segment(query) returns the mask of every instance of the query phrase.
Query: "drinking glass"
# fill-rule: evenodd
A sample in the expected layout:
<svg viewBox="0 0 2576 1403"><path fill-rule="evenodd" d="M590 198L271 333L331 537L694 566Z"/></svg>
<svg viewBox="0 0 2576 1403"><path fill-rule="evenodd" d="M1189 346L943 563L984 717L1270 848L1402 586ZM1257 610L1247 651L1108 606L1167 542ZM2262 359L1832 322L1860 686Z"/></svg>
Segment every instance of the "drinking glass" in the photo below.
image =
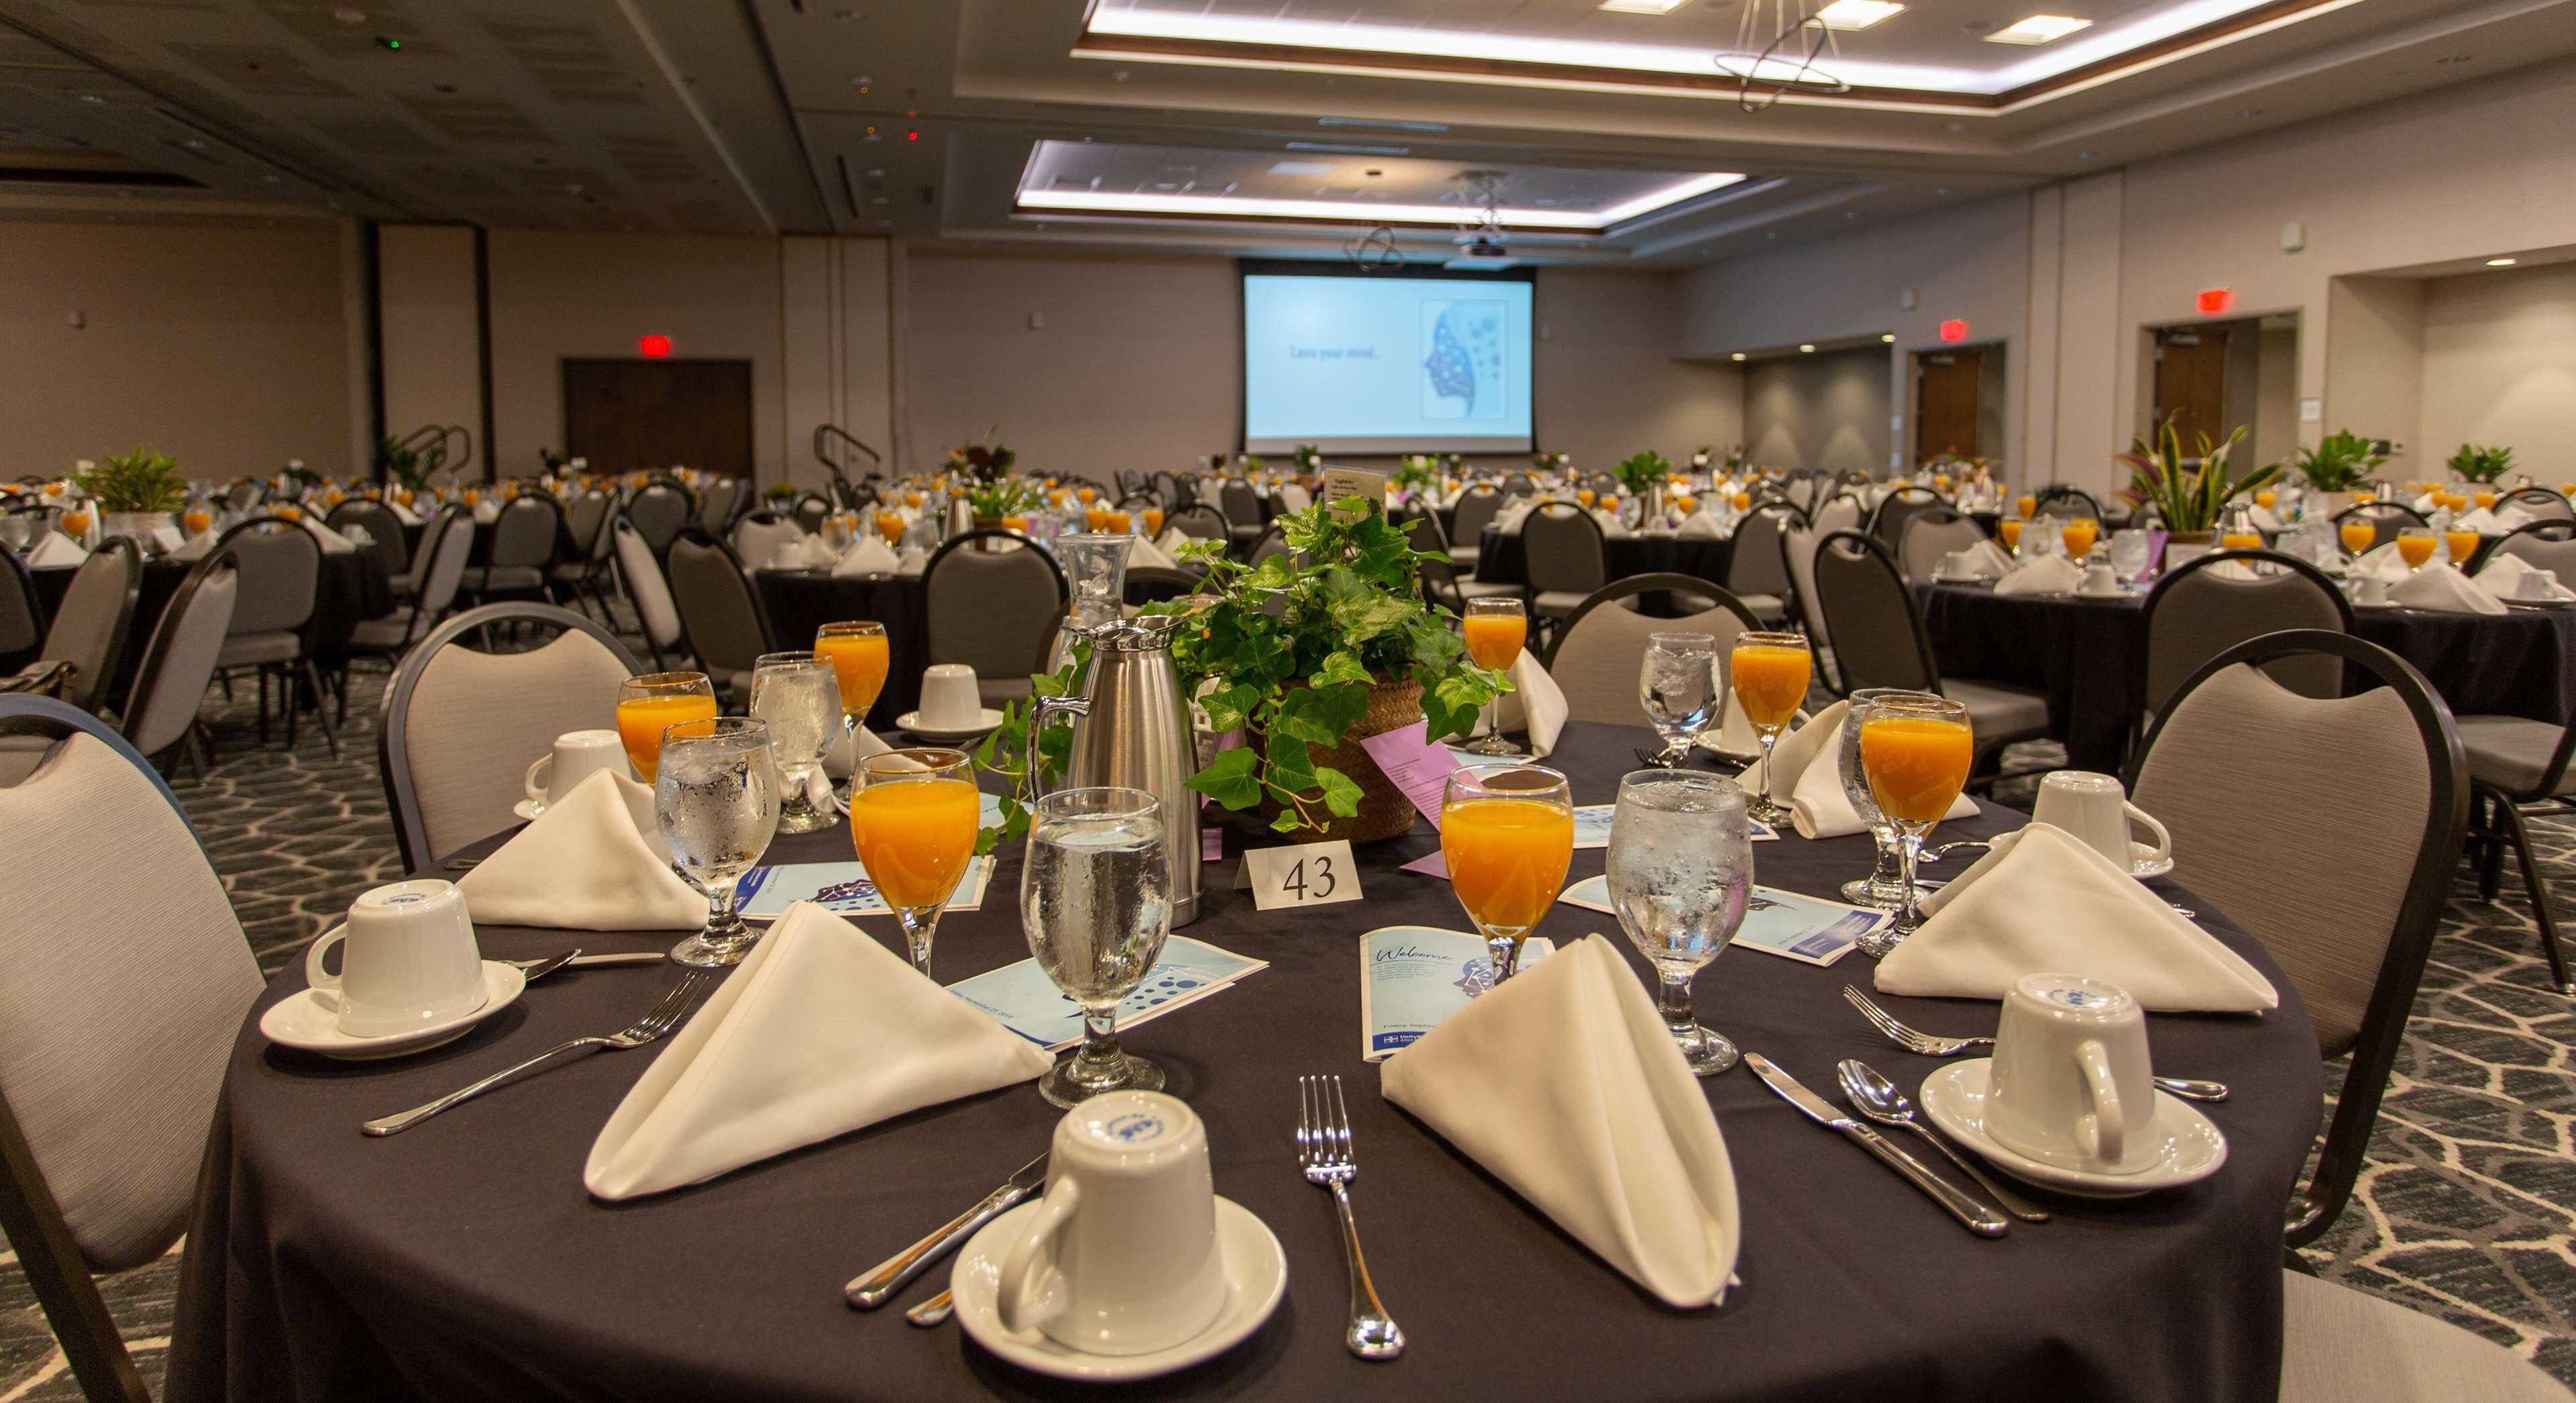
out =
<svg viewBox="0 0 2576 1403"><path fill-rule="evenodd" d="M1873 836L1877 856L1871 875L1845 883L1839 890L1845 902L1896 911L1907 901L1908 891L1902 883L1902 854L1897 832L1877 807L1860 757L1861 717L1871 702L1881 697L1911 694L1902 688L1866 688L1853 691L1840 735L1836 762L1844 794Z"/></svg>
<svg viewBox="0 0 2576 1403"><path fill-rule="evenodd" d="M1066 1108L1110 1090L1161 1090L1166 1077L1153 1063L1124 1052L1113 1037L1116 1007L1144 981L1165 945L1170 919L1169 871L1164 852L1166 832L1155 797L1133 788L1102 787L1059 790L1036 801L1021 882L1020 911L1024 935L1040 968L1083 1012L1082 1044L1040 1078L1039 1092L1051 1104Z"/></svg>
<svg viewBox="0 0 2576 1403"><path fill-rule="evenodd" d="M1727 1071L1740 1057L1730 1039L1696 1023L1690 985L1694 974L1720 954L1744 918L1754 871L1744 790L1733 780L1704 772L1648 770L1626 774L1618 792L1606 862L1608 893L1623 931L1658 972L1660 1011L1693 1074L1704 1077Z"/></svg>
<svg viewBox="0 0 2576 1403"><path fill-rule="evenodd" d="M638 777L648 786L656 781L657 762L666 730L679 722L713 719L719 710L710 678L699 672L665 672L631 676L621 684L614 716L621 740Z"/></svg>
<svg viewBox="0 0 2576 1403"><path fill-rule="evenodd" d="M2083 563L2098 538L2100 528L2097 519L2079 516L2068 521L2061 527L2060 535L2069 556L2078 564Z"/></svg>
<svg viewBox="0 0 2576 1403"><path fill-rule="evenodd" d="M872 621L845 621L824 623L817 630L813 650L833 666L837 680L845 730L855 736L882 689L890 663L889 643L883 624Z"/></svg>
<svg viewBox="0 0 2576 1403"><path fill-rule="evenodd" d="M928 977L933 937L941 914L955 891L972 856L981 819L981 800L966 753L948 748L914 748L869 755L854 768L850 812L854 848L877 891L898 917L915 967Z"/></svg>
<svg viewBox="0 0 2576 1403"><path fill-rule="evenodd" d="M2401 529L2397 541L2399 555L2410 568L2421 569L2443 546L2439 533L2429 527L2410 526Z"/></svg>
<svg viewBox="0 0 2576 1403"><path fill-rule="evenodd" d="M815 831L837 823L838 810L818 807L812 799L812 780L839 727L841 710L836 674L831 664L814 652L782 652L758 655L750 687L750 713L769 725L782 788L779 830L790 833Z"/></svg>
<svg viewBox="0 0 2576 1403"><path fill-rule="evenodd" d="M672 948L670 959L694 967L738 964L759 937L734 909L738 880L763 856L779 825L779 781L768 724L755 719L711 716L668 725L660 742L654 793L656 821L675 871L709 899L706 928Z"/></svg>
<svg viewBox="0 0 2576 1403"><path fill-rule="evenodd" d="M1717 723L1725 694L1720 682L1714 635L1695 632L1659 632L1650 635L1649 646L1643 656L1639 685L1641 703L1650 721L1665 743L1654 763L1667 768L1678 763L1698 735Z"/></svg>
<svg viewBox="0 0 2576 1403"><path fill-rule="evenodd" d="M1812 657L1807 639L1799 634L1778 632L1744 632L1736 638L1729 658L1733 691L1749 723L1756 729L1762 751L1765 789L1769 788L1772 756L1776 743L1804 700L1812 674ZM1748 795L1748 806L1754 818L1774 826L1790 820L1790 811L1770 800L1765 792Z"/></svg>
<svg viewBox="0 0 2576 1403"><path fill-rule="evenodd" d="M1527 620L1524 603L1516 597L1468 599L1460 627L1471 658L1478 666L1497 672L1508 671L1518 659L1527 638ZM1515 748L1501 736L1499 698L1486 703L1487 735L1463 748L1472 753L1488 755L1516 754Z"/></svg>
<svg viewBox="0 0 2576 1403"><path fill-rule="evenodd" d="M2353 556L2358 556L2369 550L2375 542L2377 533L2376 528L2366 517L2352 517L2344 520L2338 528L2339 537L2347 553Z"/></svg>
<svg viewBox="0 0 2576 1403"><path fill-rule="evenodd" d="M1495 985L1511 977L1522 943L1556 899L1571 859L1574 827L1569 783L1560 772L1533 765L1487 763L1460 768L1446 779L1440 828L1443 858L1461 906L1489 945Z"/></svg>
<svg viewBox="0 0 2576 1403"><path fill-rule="evenodd" d="M2145 575L2151 560L2152 543L2147 531L2131 528L2115 532L2111 537L2109 555L2116 576L2123 587L2132 586Z"/></svg>
<svg viewBox="0 0 2576 1403"><path fill-rule="evenodd" d="M2016 497L2016 506L2019 517L2026 519L2032 516L2036 508L2037 500L2035 495L2023 494Z"/></svg>
<svg viewBox="0 0 2576 1403"><path fill-rule="evenodd" d="M1998 533L2007 552L2018 556L2025 525L2024 520L2013 518L2003 518L1998 521L1997 526Z"/></svg>
<svg viewBox="0 0 2576 1403"><path fill-rule="evenodd" d="M1973 760L1973 737L1968 711L1961 703L1930 693L1906 692L1878 698L1850 714L1859 724L1861 760L1876 807L1897 833L1900 845L1900 880L1904 893L1892 925L1870 933L1858 943L1866 954L1883 957L1920 925L1920 915L1914 895L1917 865L1924 839L1959 796Z"/></svg>
<svg viewBox="0 0 2576 1403"><path fill-rule="evenodd" d="M2467 569L2480 544L2480 532L2454 528L2443 531L2442 536L2447 547L2450 563L2463 570Z"/></svg>

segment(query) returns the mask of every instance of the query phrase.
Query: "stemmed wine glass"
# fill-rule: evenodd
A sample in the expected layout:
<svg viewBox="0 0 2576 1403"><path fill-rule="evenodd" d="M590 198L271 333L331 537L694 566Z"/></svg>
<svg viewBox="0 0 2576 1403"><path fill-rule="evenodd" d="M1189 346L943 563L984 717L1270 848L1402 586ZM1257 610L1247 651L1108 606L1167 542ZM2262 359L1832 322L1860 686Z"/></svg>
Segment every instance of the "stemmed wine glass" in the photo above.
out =
<svg viewBox="0 0 2576 1403"><path fill-rule="evenodd" d="M779 831L794 833L815 831L837 823L837 811L817 806L812 796L813 779L842 719L835 668L813 651L761 654L755 661L750 690L750 714L769 724L782 788Z"/></svg>
<svg viewBox="0 0 2576 1403"><path fill-rule="evenodd" d="M1805 698L1814 665L1807 638L1795 633L1748 631L1737 636L1729 658L1733 691L1747 719L1757 732L1763 755L1762 772L1765 790L1772 786L1772 756L1778 739ZM1790 821L1791 813L1761 791L1747 794L1751 817L1774 826Z"/></svg>
<svg viewBox="0 0 2576 1403"><path fill-rule="evenodd" d="M778 828L779 809L778 779L769 727L762 721L734 716L686 720L665 728L659 748L654 794L657 825L675 871L709 899L706 927L673 947L669 957L679 964L708 967L739 963L759 937L734 910L738 879L760 861Z"/></svg>
<svg viewBox="0 0 2576 1403"><path fill-rule="evenodd" d="M630 676L621 683L614 714L621 741L638 778L647 785L655 783L658 757L666 731L677 723L715 718L719 709L710 678L701 672L665 672Z"/></svg>
<svg viewBox="0 0 2576 1403"><path fill-rule="evenodd" d="M1697 632L1660 632L1651 634L1642 660L1639 686L1641 705L1665 745L1653 763L1668 768L1679 763L1697 736L1717 723L1725 694L1720 685L1715 636Z"/></svg>
<svg viewBox="0 0 2576 1403"><path fill-rule="evenodd" d="M1931 693L1899 692L1877 698L1850 713L1859 725L1861 760L1876 806L1899 836L1902 893L1893 924L1865 935L1858 943L1864 953L1882 958L1920 925L1915 876L1924 839L1956 800L1971 768L1975 748L1968 710L1961 703Z"/></svg>
<svg viewBox="0 0 2576 1403"><path fill-rule="evenodd" d="M1521 944L1555 901L1570 865L1574 828L1569 783L1563 774L1540 766L1492 763L1461 767L1445 780L1440 843L1455 895L1488 944L1497 986L1513 974Z"/></svg>
<svg viewBox="0 0 2576 1403"><path fill-rule="evenodd" d="M1861 720L1870 703L1882 697L1908 694L1904 688L1864 688L1851 692L1846 718L1840 730L1837 763L1844 794L1872 834L1876 849L1876 862L1869 876L1847 882L1839 890L1844 901L1894 911L1908 904L1907 890L1901 883L1902 856L1896 830L1876 806L1861 757Z"/></svg>
<svg viewBox="0 0 2576 1403"><path fill-rule="evenodd" d="M981 818L981 796L973 781L970 757L955 749L925 747L890 751L863 758L853 771L850 816L855 851L879 894L893 910L906 937L912 961L923 976L929 976L932 943L941 913L959 885L973 851Z"/></svg>
<svg viewBox="0 0 2576 1403"><path fill-rule="evenodd" d="M1166 833L1157 799L1142 790L1115 787L1061 789L1037 800L1029 833L1020 894L1022 929L1035 960L1057 987L1082 1008L1084 1035L1080 1045L1039 1080L1040 1093L1050 1104L1067 1108L1107 1091L1162 1089L1166 1079L1159 1066L1121 1050L1113 1034L1116 1009L1147 977L1167 942L1170 915L1169 871L1164 852Z"/></svg>
<svg viewBox="0 0 2576 1403"><path fill-rule="evenodd" d="M1479 666L1495 672L1507 672L1517 660L1527 640L1527 618L1523 600L1515 597L1468 599L1460 628L1471 658ZM1471 753L1487 755L1510 755L1518 752L1501 734L1499 699L1486 702L1487 735L1462 748Z"/></svg>
<svg viewBox="0 0 2576 1403"><path fill-rule="evenodd" d="M875 621L827 622L818 628L813 651L832 664L837 679L846 732L855 735L883 687L891 660L885 626Z"/></svg>
<svg viewBox="0 0 2576 1403"><path fill-rule="evenodd" d="M1618 792L1606 862L1607 888L1621 928L1659 973L1659 1009L1694 1075L1711 1076L1729 1069L1739 1060L1738 1048L1727 1038L1696 1023L1690 986L1694 974L1720 954L1745 917L1754 868L1744 790L1734 780L1702 772L1647 770L1625 775Z"/></svg>

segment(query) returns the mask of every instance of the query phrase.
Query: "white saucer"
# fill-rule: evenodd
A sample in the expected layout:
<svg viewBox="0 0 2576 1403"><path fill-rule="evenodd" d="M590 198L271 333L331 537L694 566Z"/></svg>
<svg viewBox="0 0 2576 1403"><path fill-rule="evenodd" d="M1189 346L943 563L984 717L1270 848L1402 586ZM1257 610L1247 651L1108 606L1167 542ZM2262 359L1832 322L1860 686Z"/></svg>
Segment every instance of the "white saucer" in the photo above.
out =
<svg viewBox="0 0 2576 1403"><path fill-rule="evenodd" d="M1198 1334L1164 1350L1114 1357L1076 1351L1035 1331L1011 1332L1002 1327L995 1308L1001 1262L1022 1234L1039 1205L1035 1200L1010 1210L985 1226L958 1253L950 1282L958 1323L977 1343L1009 1363L1054 1377L1091 1382L1133 1381L1169 1373L1209 1360L1246 1338L1268 1318L1284 1296L1287 1270L1283 1249L1267 1226L1248 1210L1222 1196L1215 1197L1215 1219L1228 1299L1215 1320Z"/></svg>
<svg viewBox="0 0 2576 1403"><path fill-rule="evenodd" d="M524 798L513 805L512 813L524 822L532 822L541 815L545 806L537 800Z"/></svg>
<svg viewBox="0 0 2576 1403"><path fill-rule="evenodd" d="M1991 1057L1949 1063L1930 1074L1921 1086L1921 1104L1934 1125L2009 1175L2076 1197L2127 1198L2208 1178L2224 1164L2227 1154L2226 1138L2207 1117L2189 1104L2162 1091L2155 1092L2156 1120L2152 1133L2161 1139L2158 1162L2135 1173L2106 1173L2072 1169L2029 1158L1992 1140L1985 1132L1984 1110Z"/></svg>
<svg viewBox="0 0 2576 1403"><path fill-rule="evenodd" d="M917 710L897 717L897 727L922 739L935 742L961 742L979 739L997 729L1004 723L1005 712L992 708L980 708L978 724L963 728L937 728L924 725Z"/></svg>
<svg viewBox="0 0 2576 1403"><path fill-rule="evenodd" d="M336 1015L308 987L272 1006L262 1017L259 1030L272 1042L345 1060L368 1060L393 1057L434 1048L463 1036L477 1023L516 1001L526 984L523 972L515 966L485 959L482 963L485 999L473 1010L396 1034L356 1037L339 1032Z"/></svg>
<svg viewBox="0 0 2576 1403"><path fill-rule="evenodd" d="M2176 863L2169 853L2162 859L2151 860L2152 846L2133 841L2129 875L2140 880L2167 875L2175 870Z"/></svg>

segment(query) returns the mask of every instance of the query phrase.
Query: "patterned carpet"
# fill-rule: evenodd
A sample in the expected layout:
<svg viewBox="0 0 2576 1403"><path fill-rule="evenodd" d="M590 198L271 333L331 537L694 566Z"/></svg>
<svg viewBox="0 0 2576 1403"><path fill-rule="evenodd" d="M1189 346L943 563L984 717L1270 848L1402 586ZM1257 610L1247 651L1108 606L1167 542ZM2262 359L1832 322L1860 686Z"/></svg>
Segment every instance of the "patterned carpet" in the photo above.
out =
<svg viewBox="0 0 2576 1403"><path fill-rule="evenodd" d="M2359 1195L2332 1231L2305 1254L2321 1275L2398 1300L2499 1341L2576 1385L2576 1004L2549 991L2526 900L2510 880L2499 903L2485 903L2465 876L2455 890L2380 1119ZM218 768L203 782L182 771L173 783L210 849L265 969L275 969L363 889L399 875L373 739L381 672L359 678L337 761L308 724L296 750L257 747L247 697L229 708L211 693L205 713L219 735ZM11 1253L0 1259L0 1403L80 1397ZM148 1382L157 1392L177 1263L177 1254L105 1281L104 1291ZM2534 826L2548 872L2562 893L2576 893L2576 820L2541 820ZM2011 768L2048 759L2045 746L2011 756ZM2029 786L1998 796L2026 806Z"/></svg>

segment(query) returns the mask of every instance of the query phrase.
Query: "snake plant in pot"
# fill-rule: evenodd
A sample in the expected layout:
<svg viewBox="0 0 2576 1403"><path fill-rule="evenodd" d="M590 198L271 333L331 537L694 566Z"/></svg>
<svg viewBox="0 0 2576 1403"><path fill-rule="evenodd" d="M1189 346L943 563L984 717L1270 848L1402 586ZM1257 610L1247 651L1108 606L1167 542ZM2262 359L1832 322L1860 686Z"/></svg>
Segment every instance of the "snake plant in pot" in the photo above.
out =
<svg viewBox="0 0 2576 1403"><path fill-rule="evenodd" d="M2186 459L2178 430L2170 419L2160 425L2155 440L2136 439L2131 450L2114 458L2132 471L2132 486L2118 494L2141 509L2154 510L2168 533L2169 545L2205 548L2214 541L2216 530L2228 504L2265 486L2279 476L2283 465L2276 463L2253 468L2240 477L2229 474L2229 456L2248 434L2250 426L2238 426L2224 442L2213 443L2205 433L2197 435L2197 456ZM2174 562L2169 549L2168 568Z"/></svg>
<svg viewBox="0 0 2576 1403"><path fill-rule="evenodd" d="M138 447L132 454L108 456L103 463L76 470L71 476L75 485L98 505L102 529L110 535L126 536L140 542L149 540L155 529L169 524L171 515L185 504L189 482L174 459L145 447Z"/></svg>
<svg viewBox="0 0 2576 1403"><path fill-rule="evenodd" d="M2465 442L2447 461L2447 466L2467 482L2493 487L2513 467L2513 451L2507 446L2481 446Z"/></svg>

